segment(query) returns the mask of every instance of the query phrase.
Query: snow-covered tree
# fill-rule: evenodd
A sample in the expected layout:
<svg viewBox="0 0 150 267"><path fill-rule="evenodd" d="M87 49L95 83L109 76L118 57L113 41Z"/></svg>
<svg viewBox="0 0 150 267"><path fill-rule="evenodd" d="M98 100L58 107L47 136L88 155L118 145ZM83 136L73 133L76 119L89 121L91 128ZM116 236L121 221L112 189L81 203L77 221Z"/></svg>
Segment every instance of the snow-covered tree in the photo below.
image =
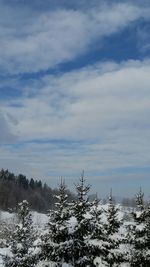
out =
<svg viewBox="0 0 150 267"><path fill-rule="evenodd" d="M79 183L76 185L77 199L73 204L72 208L73 214L76 220L73 231L72 232L72 252L70 260L72 266L78 267L91 266L91 262L90 253L91 253L89 243L88 245L89 231L90 231L89 226L89 219L87 216L87 212L89 211L90 207L90 203L87 196L90 189L90 185L85 185L85 182L84 173L82 173Z"/></svg>
<svg viewBox="0 0 150 267"><path fill-rule="evenodd" d="M105 225L106 237L104 245L105 249L105 253L103 257L102 256L102 261L105 262L105 266L109 266L110 267L115 266L119 266L121 260L122 261L123 261L121 252L119 250L119 245L121 241L121 240L118 233L120 226L121 222L118 219L118 209L115 205L113 201L112 192L110 192L108 207L105 212L106 212L106 223Z"/></svg>
<svg viewBox="0 0 150 267"><path fill-rule="evenodd" d="M96 194L96 197L91 206L91 208L89 214L90 216L89 227L90 225L89 241L88 240L90 247L90 253L89 255L93 264L93 266L99 266L99 263L100 261L102 265L102 258L103 256L107 256L107 250L105 246L106 235L106 231L104 227L104 223L102 221L102 215L104 211L101 206L100 201Z"/></svg>
<svg viewBox="0 0 150 267"><path fill-rule="evenodd" d="M68 257L69 229L69 221L70 215L67 200L68 197L66 193L66 187L65 183L61 179L61 182L59 186L58 195L56 196L57 200L55 204L55 210L50 210L48 216L49 216L49 220L46 232L42 238L43 241L42 246L42 253L43 259L50 262L50 261L55 262L55 266L60 267L58 266L62 266L63 263L68 261Z"/></svg>
<svg viewBox="0 0 150 267"><path fill-rule="evenodd" d="M103 234L103 229L104 231L103 227L102 218L101 218L103 211L101 207L100 206L100 201L97 196L96 194L96 197L91 206L90 213L89 211L90 217L90 225L91 237L94 238L101 238L101 237Z"/></svg>
<svg viewBox="0 0 150 267"><path fill-rule="evenodd" d="M118 219L118 209L114 203L112 195L112 192L110 192L109 200L108 205L108 209L106 211L106 215L107 219L106 228L108 235L113 235L113 234L118 232L120 225L120 221Z"/></svg>
<svg viewBox="0 0 150 267"><path fill-rule="evenodd" d="M10 249L12 256L8 256L4 259L5 267L34 267L36 262L36 256L34 255L33 248L33 243L34 239L33 232L32 220L28 202L25 199L24 201L18 204L18 208L17 212L18 218L18 222L15 226L15 230L12 236L11 242L10 245Z"/></svg>
<svg viewBox="0 0 150 267"><path fill-rule="evenodd" d="M144 201L144 195L141 188L139 192L136 196L137 209L133 214L134 223L133 224L129 226L129 231L128 235L129 239L129 242L131 246L129 259L130 265L132 267L138 266L143 267L149 267L150 265L150 208L149 206L145 206Z"/></svg>

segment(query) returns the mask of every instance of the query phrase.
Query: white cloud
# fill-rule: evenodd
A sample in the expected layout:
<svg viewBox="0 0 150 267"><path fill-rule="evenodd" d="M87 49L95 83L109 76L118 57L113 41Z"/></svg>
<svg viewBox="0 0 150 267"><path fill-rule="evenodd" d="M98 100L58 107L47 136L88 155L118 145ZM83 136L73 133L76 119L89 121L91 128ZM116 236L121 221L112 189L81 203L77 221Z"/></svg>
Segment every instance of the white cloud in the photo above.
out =
<svg viewBox="0 0 150 267"><path fill-rule="evenodd" d="M134 61L118 65L109 63L97 65L93 68L89 68L55 77L56 76L45 77L41 83L42 87L33 98L25 98L10 102L7 107L3 107L6 114L8 113L15 117L18 122L17 126L12 126L15 132L15 128L19 134L21 139L26 140L42 138L66 138L72 139L80 137L80 139L98 138L101 127L109 129L122 126L126 127L130 126L134 122L137 126L146 123L144 115L149 109L149 73L150 67L149 62L142 62ZM11 106L13 102L16 106ZM18 108L16 104L20 104Z"/></svg>
<svg viewBox="0 0 150 267"><path fill-rule="evenodd" d="M150 112L150 93L149 89L150 79L150 60L139 61L134 60L120 63L110 62L104 62L65 74L49 75L29 80L19 80L18 76L12 78L8 76L7 81L4 76L0 86L0 91L10 87L19 89L23 93L15 97L0 99L1 112L0 117L0 167L9 168L16 173L23 172L30 177L49 177L49 174L54 177L63 175L67 177L78 176L81 170L85 169L86 173L102 179L103 174L107 180L116 174L119 181L119 170L126 169L128 173L121 176L123 181L127 177L135 177L137 167L142 169L149 167L150 158L149 154L150 146L149 140L150 132L150 125L148 119ZM149 3L146 8L136 5L133 0L118 4L113 2L110 7L104 0L102 5L94 4L88 9L68 9L56 8L45 11L36 11L29 6L25 8L1 5L0 30L1 43L0 50L0 68L2 73L7 72L11 74L16 73L35 72L53 67L60 63L70 60L86 52L98 40L101 47L103 38L107 37L122 30L133 22L141 18L149 19ZM146 46L148 42L147 28L141 34L141 28L137 28L137 34L139 38L139 48L141 48L141 40ZM135 172L130 174L130 169Z"/></svg>
<svg viewBox="0 0 150 267"><path fill-rule="evenodd" d="M106 172L110 172L115 169L124 168L148 167L150 159L149 152L149 143L150 127L148 119L148 114L150 114L150 93L149 89L150 79L150 61L130 61L117 64L110 62L97 65L58 76L47 76L41 79L40 83L42 86L32 98L19 99L1 103L2 112L7 115L8 121L11 126L11 132L18 136L20 142L25 142L24 146L10 150L10 146L1 156L6 155L10 159L21 162L28 167L26 169L27 173L34 172L48 176L48 172L67 175L78 172L84 168L89 174L95 170L100 173ZM45 140L55 140L66 140L66 143L61 143L45 142ZM41 142L32 143L35 139ZM15 124L11 122L13 117ZM72 142L76 142L73 147Z"/></svg>
<svg viewBox="0 0 150 267"><path fill-rule="evenodd" d="M100 39L100 45L102 45L101 39L123 29L131 23L141 18L148 18L149 14L149 8L144 8L128 3L120 3L109 6L105 5L97 6L83 13L83 11L79 9L75 10L67 9L54 10L40 13L33 10L9 7L1 5L1 19L0 35L1 39L0 54L0 65L1 71L12 73L32 72L36 72L54 67L58 64L72 59L86 52L89 47L94 43L96 39Z"/></svg>
<svg viewBox="0 0 150 267"><path fill-rule="evenodd" d="M14 143L17 139L17 136L16 135L12 133L11 128L8 121L6 116L4 116L4 115L1 111L0 113L0 130L1 128L0 133L0 145L5 144L9 144L10 142L10 144Z"/></svg>

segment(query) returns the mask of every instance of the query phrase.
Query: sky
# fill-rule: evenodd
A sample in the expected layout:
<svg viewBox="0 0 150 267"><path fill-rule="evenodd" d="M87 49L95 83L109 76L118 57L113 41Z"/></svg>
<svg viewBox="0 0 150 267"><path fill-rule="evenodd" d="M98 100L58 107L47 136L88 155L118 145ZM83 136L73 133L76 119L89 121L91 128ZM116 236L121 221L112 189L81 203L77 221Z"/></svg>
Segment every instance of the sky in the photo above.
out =
<svg viewBox="0 0 150 267"><path fill-rule="evenodd" d="M0 124L0 168L8 169L16 174L23 173L29 178L40 179L53 187L57 186L62 176L72 191L83 170L88 183L92 185L91 192L97 192L103 196L108 195L111 187L115 196L134 196L141 186L146 196L150 196L150 123L149 119L150 113L150 0L131 0L127 1L115 0L75 0L31 0L0 0Z"/></svg>

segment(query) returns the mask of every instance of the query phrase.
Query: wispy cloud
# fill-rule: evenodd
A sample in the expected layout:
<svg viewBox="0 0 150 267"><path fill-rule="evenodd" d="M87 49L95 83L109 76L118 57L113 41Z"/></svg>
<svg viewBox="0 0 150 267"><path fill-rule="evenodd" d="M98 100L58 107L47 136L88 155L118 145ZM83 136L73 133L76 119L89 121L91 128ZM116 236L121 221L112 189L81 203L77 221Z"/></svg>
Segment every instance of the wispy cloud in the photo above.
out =
<svg viewBox="0 0 150 267"><path fill-rule="evenodd" d="M114 3L111 8L107 4L97 5L90 9L83 12L82 9L67 9L63 8L59 9L49 10L40 13L35 11L31 8L23 8L22 6L14 8L11 6L1 4L1 20L0 35L1 39L0 54L0 68L2 72L6 72L13 74L28 72L36 72L55 67L57 64L71 60L87 51L96 40L99 40L100 45L102 45L101 39L105 37L122 30L133 22L142 18L148 19L149 15L149 8L144 8L128 3Z"/></svg>
<svg viewBox="0 0 150 267"><path fill-rule="evenodd" d="M144 175L146 182L148 175L150 158L149 154L150 146L149 138L150 132L150 125L148 119L150 112L150 61L148 56L149 46L149 40L150 6L149 1L110 1L100 1L96 0L90 1L88 6L86 0L81 1L65 0L59 1L43 0L23 1L11 0L0 1L1 14L0 21L0 108L0 167L9 168L15 172L23 172L29 176L54 180L54 179L64 174L67 178L77 176L83 168L94 180L96 185L99 179L106 182L112 181L120 183L126 179L134 181L140 181L140 175ZM117 46L113 57L107 57L105 47L111 41L118 42L117 36L123 36L123 41L119 39L120 54L126 51L126 57L117 58ZM132 45L129 56L125 40L128 36L128 31L132 40L126 43ZM98 52L104 51L104 62L101 57L97 58L96 50L98 46ZM86 57L83 64L74 64ZM136 49L133 58L131 52ZM69 62L74 66L69 69ZM93 57L90 62L91 52ZM109 53L113 53L113 47Z"/></svg>
<svg viewBox="0 0 150 267"><path fill-rule="evenodd" d="M2 112L0 112L0 129L1 127L0 136L0 145L5 144L9 144L9 143L11 144L15 142L16 142L17 138L17 136L16 135L12 133L11 128L6 118Z"/></svg>
<svg viewBox="0 0 150 267"><path fill-rule="evenodd" d="M150 69L150 61L129 61L118 64L111 62L103 63L65 74L54 76L46 76L42 78L40 83L42 87L38 89L37 94L31 97L22 98L2 103L2 110L11 126L11 132L18 136L20 142L19 146L8 147L7 152L8 158L21 162L29 167L26 172L44 174L47 178L49 171L55 175L57 169L57 175L62 173L66 175L77 173L79 170L84 169L89 173L96 171L100 174L111 174L115 170L123 168L149 167L149 142L150 126L146 115L150 113L150 96L149 87L150 79L149 75ZM12 117L15 121L12 122ZM72 145L75 141L75 146Z"/></svg>
<svg viewBox="0 0 150 267"><path fill-rule="evenodd" d="M42 78L41 87L33 97L27 97L8 101L7 105L2 103L3 111L14 116L18 123L15 127L20 134L20 138L28 140L46 138L67 138L72 139L80 137L81 139L98 138L100 128L111 128L115 130L121 125L120 127L131 126L134 121L134 126L138 127L139 122L146 126L146 122L143 116L149 108L149 61L131 61L119 64L105 63L80 70L57 76L47 76ZM29 87L33 88L34 84L31 83Z"/></svg>

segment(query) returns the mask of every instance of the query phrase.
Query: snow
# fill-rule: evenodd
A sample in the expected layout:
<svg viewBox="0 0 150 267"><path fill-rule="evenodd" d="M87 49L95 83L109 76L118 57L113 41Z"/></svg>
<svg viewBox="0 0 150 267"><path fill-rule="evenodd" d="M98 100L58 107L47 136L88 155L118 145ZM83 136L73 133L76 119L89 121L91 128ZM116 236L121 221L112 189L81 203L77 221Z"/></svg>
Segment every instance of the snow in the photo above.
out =
<svg viewBox="0 0 150 267"><path fill-rule="evenodd" d="M14 213L9 212L5 211L0 211L0 216L1 220L9 220L14 218Z"/></svg>
<svg viewBox="0 0 150 267"><path fill-rule="evenodd" d="M48 222L48 218L46 214L39 213L35 211L33 211L32 213L31 211L32 217L32 219L34 224L39 226L43 226ZM11 212L4 211L0 211L0 220L6 222L10 223L11 222L16 221L16 214Z"/></svg>
<svg viewBox="0 0 150 267"><path fill-rule="evenodd" d="M44 267L42 266L51 267L56 267L56 264L52 262L51 263L43 261L41 261L35 266L38 267ZM65 264L63 262L62 267L73 267L71 265Z"/></svg>
<svg viewBox="0 0 150 267"><path fill-rule="evenodd" d="M0 248L0 267L1 267L5 266L3 264L2 256L10 255L10 251L9 248Z"/></svg>
<svg viewBox="0 0 150 267"><path fill-rule="evenodd" d="M32 219L34 224L39 226L43 226L48 223L48 218L46 214L44 214L36 212L32 212Z"/></svg>
<svg viewBox="0 0 150 267"><path fill-rule="evenodd" d="M131 220L129 221L124 221L124 215L126 213L128 216L131 212L130 209L126 209L121 206L122 205L117 205L118 210L118 214L117 218L121 223L123 220L123 223L120 228L119 233L117 233L113 235L113 239L116 240L120 237L124 236L125 235L127 231L127 227L132 224L133 226L134 224ZM37 212L32 212L32 217L34 225L37 227L37 231L41 231L41 233L42 233L46 232L45 227L45 226L48 222L48 217L46 214L42 214ZM9 223L16 221L16 214L2 211L0 211L0 220ZM5 255L10 255L10 251L9 248L0 248L0 267L4 267L2 257L2 255L7 256ZM73 229L77 222L76 218L72 216L69 221L70 229L71 233ZM127 244L123 244L119 246L119 251L125 253L129 250L129 246ZM41 241L38 237L34 243L35 248L34 253L36 254L41 250L38 246ZM99 257L95 258L95 263L97 263L99 267L105 267L101 261L102 260ZM108 210L108 204L104 204L106 205L100 205L99 208L103 210ZM106 217L105 213L102 213L102 222L106 224ZM46 262L40 261L37 265L36 267L43 267L45 263ZM97 240L93 240L89 242L101 246L101 242L97 242ZM48 267L53 267L56 265L52 262L47 264ZM119 266L124 267L129 267L128 263L123 263ZM71 267L71 265L65 264L63 264L62 267ZM141 225L138 226L139 230L142 230L143 225L139 226ZM89 218L90 214L87 214L86 218ZM139 211L138 216L140 216L140 212Z"/></svg>

